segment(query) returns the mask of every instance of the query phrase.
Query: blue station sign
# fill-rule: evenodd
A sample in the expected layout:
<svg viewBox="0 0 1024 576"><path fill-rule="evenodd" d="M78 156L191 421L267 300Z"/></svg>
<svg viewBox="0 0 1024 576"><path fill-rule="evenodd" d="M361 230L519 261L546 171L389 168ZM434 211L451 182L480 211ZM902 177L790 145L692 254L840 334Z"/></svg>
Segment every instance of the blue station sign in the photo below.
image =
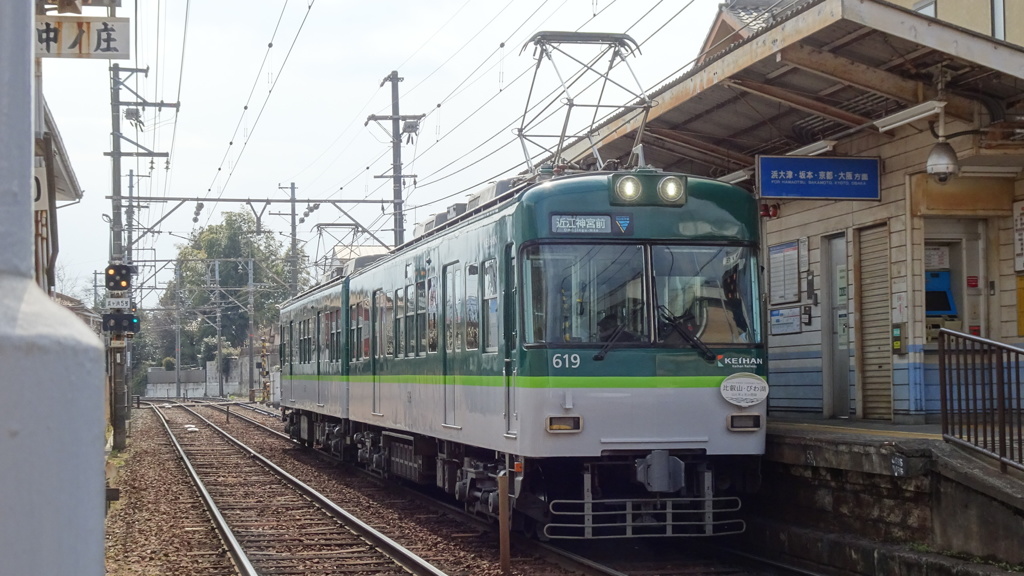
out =
<svg viewBox="0 0 1024 576"><path fill-rule="evenodd" d="M776 156L759 156L757 160L758 185L761 198L863 200L880 200L880 160L875 158Z"/></svg>

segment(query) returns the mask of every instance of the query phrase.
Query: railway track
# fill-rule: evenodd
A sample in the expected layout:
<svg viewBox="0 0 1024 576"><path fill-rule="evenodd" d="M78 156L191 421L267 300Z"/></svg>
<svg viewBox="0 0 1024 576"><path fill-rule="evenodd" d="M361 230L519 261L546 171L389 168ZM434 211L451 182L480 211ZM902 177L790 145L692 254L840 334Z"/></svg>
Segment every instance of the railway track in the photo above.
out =
<svg viewBox="0 0 1024 576"><path fill-rule="evenodd" d="M586 543L545 544L513 534L513 569L515 574L551 574L562 568L566 573L608 576L656 575L663 576L713 574L724 576L822 576L786 566L770 564L761 559L714 547L706 541L693 542L659 540ZM402 510L405 515L426 517L425 508L437 510L438 522L445 516L451 519L445 526L433 525L431 532L452 535L465 545L497 551L497 527L448 504L441 503L418 492L381 484L379 479L358 474L344 474L344 482L375 501L386 500L389 507ZM221 411L216 417L259 428L250 433L238 432L254 445L264 445L255 435L267 435L294 443L276 428L281 424L274 414L252 409L247 404L204 404L202 411L215 409ZM300 452L335 462L333 458L317 451L304 450ZM436 564L446 570L459 571L457 567L445 565L443 559L433 558ZM339 474L339 470L332 467L330 473ZM415 546L414 542L405 542L405 546ZM390 534L398 540L402 535Z"/></svg>
<svg viewBox="0 0 1024 576"><path fill-rule="evenodd" d="M289 474L228 435L203 417L183 407L157 410L208 510L240 574L313 574L322 575L363 573L386 575L420 575L445 576L442 571L340 508Z"/></svg>

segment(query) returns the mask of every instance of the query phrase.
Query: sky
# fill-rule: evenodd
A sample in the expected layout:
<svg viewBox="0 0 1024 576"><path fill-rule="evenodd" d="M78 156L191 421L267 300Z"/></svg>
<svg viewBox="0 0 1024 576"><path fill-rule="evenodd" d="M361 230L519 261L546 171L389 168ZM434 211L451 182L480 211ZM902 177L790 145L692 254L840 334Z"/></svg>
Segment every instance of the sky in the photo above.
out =
<svg viewBox="0 0 1024 576"><path fill-rule="evenodd" d="M405 239L411 238L414 224L460 200L484 183L525 170L524 152L512 129L521 126L536 63L533 46L523 47L539 30L627 33L640 44L640 52L627 57L634 75L619 65L611 77L626 86L653 89L690 67L718 10L719 0L278 0L123 0L116 16L132 19L130 60L43 59L43 90L84 195L81 202L58 209L60 242L58 291L92 297L93 273L102 270L109 260L109 232L103 216L111 214L111 150L110 64L149 70L129 77L127 84L148 102L180 103L179 109L143 109L141 127L121 120L123 135L171 158L126 158L121 159L121 194L127 196L130 170L136 195L148 198L183 197L201 199L204 207L193 224L196 202L187 202L167 217L176 202L146 201L137 213L138 228L153 230L137 243L134 259L147 281L142 307L152 306L173 274L172 268L144 261L174 259L179 245L198 228L219 223L221 211L249 210L245 204L217 199L287 200L294 181L301 215L309 199L392 200L390 124L367 122L368 116L391 114L391 86L381 82L394 70L399 72L400 115L425 114L418 135L402 147L403 173L416 175L405 183ZM374 244L367 235L353 240L348 228L315 228L315 224L352 222L333 206L323 204L298 226L297 237L311 261L321 257L336 243ZM554 102L531 133L556 134L566 113L560 98L544 98L558 87L554 65L565 78L580 71L579 63L556 53L555 64L541 66L530 103ZM383 241L393 241L391 205L351 203L342 208ZM262 222L286 247L290 240L289 204L276 202L263 211ZM623 104L630 95L614 88L606 92L604 103ZM585 46L567 49L574 58L589 60L597 51ZM570 94L580 102L595 102L595 97L573 88ZM83 15L105 16L105 9L86 8ZM589 113L573 113L573 123L589 121ZM135 97L122 89L122 102Z"/></svg>

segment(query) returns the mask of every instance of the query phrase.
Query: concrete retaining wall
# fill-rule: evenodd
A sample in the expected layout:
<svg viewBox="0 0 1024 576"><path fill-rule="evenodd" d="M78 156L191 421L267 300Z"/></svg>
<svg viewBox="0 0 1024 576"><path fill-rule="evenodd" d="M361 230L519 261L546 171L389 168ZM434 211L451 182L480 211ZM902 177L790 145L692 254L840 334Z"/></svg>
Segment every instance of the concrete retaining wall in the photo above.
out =
<svg viewBox="0 0 1024 576"><path fill-rule="evenodd" d="M754 517L746 536L747 544L769 555L815 567L840 570L844 574L990 574L1003 572L991 565L970 563L956 558L979 558L995 563L1024 565L1024 481L1012 474L1001 474L998 469L940 441L922 440L858 442L770 434L763 471L765 480L755 498L746 500Z"/></svg>

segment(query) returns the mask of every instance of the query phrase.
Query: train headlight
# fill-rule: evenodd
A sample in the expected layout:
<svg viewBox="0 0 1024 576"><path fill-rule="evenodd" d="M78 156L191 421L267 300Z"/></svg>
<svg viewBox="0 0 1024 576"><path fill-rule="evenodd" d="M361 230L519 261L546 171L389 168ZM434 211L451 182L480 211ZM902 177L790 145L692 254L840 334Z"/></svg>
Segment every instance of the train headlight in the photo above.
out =
<svg viewBox="0 0 1024 576"><path fill-rule="evenodd" d="M641 193L642 187L639 179L631 175L627 175L618 180L615 186L616 195L623 201L632 202L639 198Z"/></svg>
<svg viewBox="0 0 1024 576"><path fill-rule="evenodd" d="M681 203L685 202L685 186L683 180L675 176L669 176L662 179L658 185L658 193L662 200L671 203Z"/></svg>
<svg viewBox="0 0 1024 576"><path fill-rule="evenodd" d="M548 416L546 430L551 433L577 433L581 431L582 427L582 416Z"/></svg>
<svg viewBox="0 0 1024 576"><path fill-rule="evenodd" d="M738 413L728 415L728 429L731 431L755 431L761 429L761 415L754 413Z"/></svg>

